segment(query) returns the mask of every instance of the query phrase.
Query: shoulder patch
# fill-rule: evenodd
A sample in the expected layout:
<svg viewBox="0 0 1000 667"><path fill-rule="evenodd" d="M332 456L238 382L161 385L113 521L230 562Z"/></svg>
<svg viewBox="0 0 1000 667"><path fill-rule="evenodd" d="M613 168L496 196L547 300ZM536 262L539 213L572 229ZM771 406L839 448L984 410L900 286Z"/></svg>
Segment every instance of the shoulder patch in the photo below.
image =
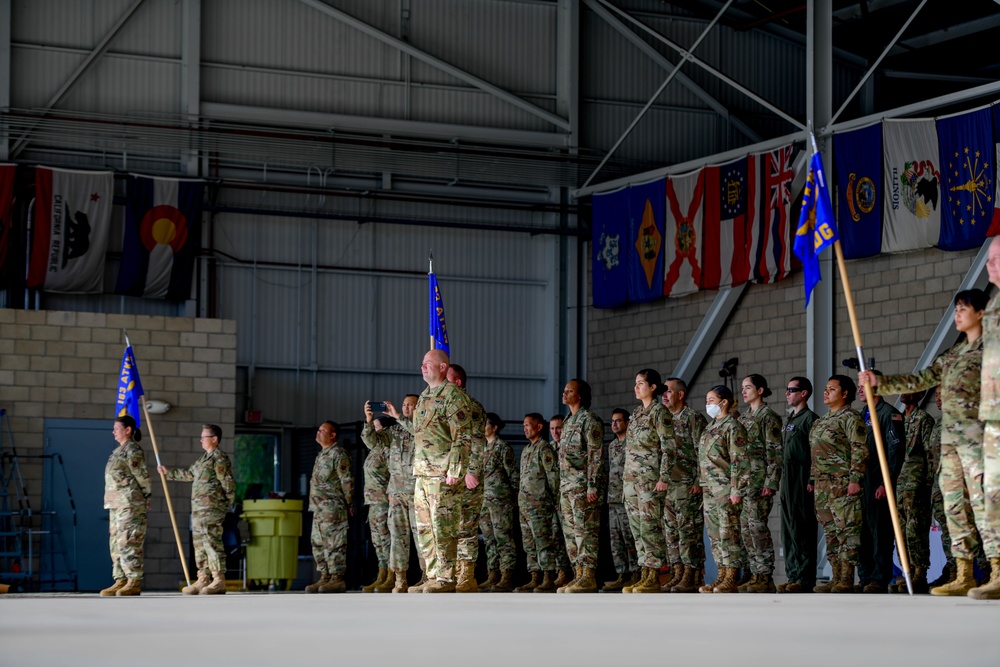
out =
<svg viewBox="0 0 1000 667"><path fill-rule="evenodd" d="M899 413L896 413L892 415L892 420L897 421L902 421L903 419L903 415Z"/></svg>

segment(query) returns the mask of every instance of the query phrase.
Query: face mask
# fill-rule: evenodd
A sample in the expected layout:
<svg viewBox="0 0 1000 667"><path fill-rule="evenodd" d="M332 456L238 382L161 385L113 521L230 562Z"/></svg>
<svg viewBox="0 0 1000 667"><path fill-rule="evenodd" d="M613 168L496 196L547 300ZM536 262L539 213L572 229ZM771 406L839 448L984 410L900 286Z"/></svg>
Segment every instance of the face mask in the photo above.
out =
<svg viewBox="0 0 1000 667"><path fill-rule="evenodd" d="M715 419L721 412L721 406L717 404L708 404L706 407L706 411L709 417Z"/></svg>

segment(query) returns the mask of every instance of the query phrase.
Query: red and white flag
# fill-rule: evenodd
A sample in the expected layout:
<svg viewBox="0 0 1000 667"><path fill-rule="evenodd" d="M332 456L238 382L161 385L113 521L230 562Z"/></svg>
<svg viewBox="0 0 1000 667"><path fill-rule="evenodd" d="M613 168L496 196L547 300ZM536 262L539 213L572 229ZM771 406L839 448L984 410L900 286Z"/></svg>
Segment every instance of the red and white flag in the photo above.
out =
<svg viewBox="0 0 1000 667"><path fill-rule="evenodd" d="M103 289L106 250L110 228L114 181L112 172L86 172L36 167L36 194L31 256L28 272L27 286L53 292L76 293L100 293Z"/></svg>
<svg viewBox="0 0 1000 667"><path fill-rule="evenodd" d="M750 279L750 231L757 218L757 174L758 156L754 155L719 166L705 167L705 198L704 241L702 251L702 289L715 289L743 284Z"/></svg>
<svg viewBox="0 0 1000 667"><path fill-rule="evenodd" d="M790 220L791 198L791 185L794 178L793 155L793 146L789 145L763 154L762 174L763 186L763 209L761 218L750 227L750 258L753 280L760 284L772 283L785 278L791 270L793 224Z"/></svg>
<svg viewBox="0 0 1000 667"><path fill-rule="evenodd" d="M665 269L664 296L675 297L693 293L701 289L702 271L700 264L704 210L703 205L704 169L686 175L666 177L666 200Z"/></svg>

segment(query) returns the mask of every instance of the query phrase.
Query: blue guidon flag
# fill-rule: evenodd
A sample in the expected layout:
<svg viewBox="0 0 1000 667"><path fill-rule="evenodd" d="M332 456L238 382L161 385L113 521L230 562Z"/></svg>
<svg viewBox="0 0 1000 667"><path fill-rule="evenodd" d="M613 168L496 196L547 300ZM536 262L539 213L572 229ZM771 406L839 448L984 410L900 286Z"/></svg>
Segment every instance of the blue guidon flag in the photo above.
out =
<svg viewBox="0 0 1000 667"><path fill-rule="evenodd" d="M432 269L428 272L429 284L429 331L431 348L443 350L450 358L450 349L445 318L443 303L435 274Z"/></svg>
<svg viewBox="0 0 1000 667"><path fill-rule="evenodd" d="M141 411L139 400L144 394L132 348L128 344L123 355L119 379L115 417L120 417L127 414L133 417L138 425L140 421Z"/></svg>
<svg viewBox="0 0 1000 667"><path fill-rule="evenodd" d="M794 253L802 260L804 270L806 307L808 306L812 291L821 278L818 257L821 251L838 240L837 228L833 214L829 190L823 168L821 154L817 151L812 156L803 197L799 222L794 243Z"/></svg>

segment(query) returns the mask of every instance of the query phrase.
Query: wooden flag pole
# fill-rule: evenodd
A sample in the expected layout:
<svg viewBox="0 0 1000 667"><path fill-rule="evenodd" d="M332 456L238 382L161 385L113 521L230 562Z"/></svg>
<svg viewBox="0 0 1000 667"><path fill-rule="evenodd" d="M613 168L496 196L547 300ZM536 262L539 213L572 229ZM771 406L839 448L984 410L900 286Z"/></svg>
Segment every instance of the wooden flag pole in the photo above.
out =
<svg viewBox="0 0 1000 667"><path fill-rule="evenodd" d="M877 415L873 389L866 379L865 386L865 395L868 408L886 495L893 527L896 545L909 594L913 595L910 567L896 506L896 501L884 446L883 437ZM867 371L858 320L841 244L838 238L834 245L841 279L844 285L845 294L860 370Z"/></svg>

